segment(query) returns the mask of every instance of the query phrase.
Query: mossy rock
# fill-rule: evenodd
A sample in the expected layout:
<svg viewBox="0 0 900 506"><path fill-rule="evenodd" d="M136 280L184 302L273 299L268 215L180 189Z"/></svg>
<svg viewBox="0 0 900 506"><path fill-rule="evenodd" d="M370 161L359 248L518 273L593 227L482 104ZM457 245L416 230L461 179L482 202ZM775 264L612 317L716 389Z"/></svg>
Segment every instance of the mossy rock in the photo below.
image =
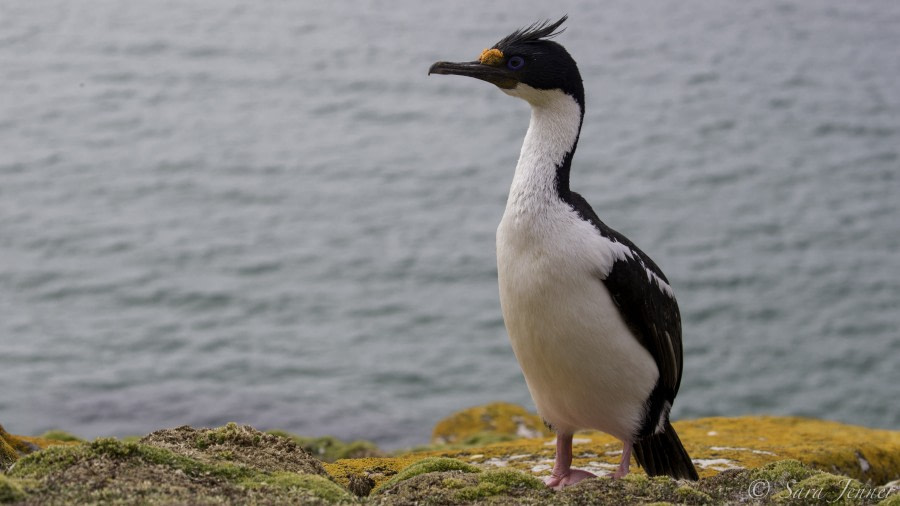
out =
<svg viewBox="0 0 900 506"><path fill-rule="evenodd" d="M400 457L393 457L341 459L331 463L324 463L325 470L334 478L336 482L362 496L368 495L371 490L385 483L407 467L424 458L420 455L408 455Z"/></svg>
<svg viewBox="0 0 900 506"><path fill-rule="evenodd" d="M796 417L746 416L733 418L716 417L674 422L674 426L694 462L701 477L709 477L730 469L755 469L772 462L790 459L797 460L814 468L847 476L866 483L883 484L900 478L900 431L879 430L820 420ZM461 459L476 465L509 467L543 476L548 474L554 459L553 436L541 439L519 439L477 446L449 446L433 447L416 453L425 456L442 456ZM507 405L491 404L461 411L439 423L435 430L436 439L458 442L475 435L487 425L491 427L513 427L524 409L515 410ZM621 456L622 444L613 437L597 432L583 432L575 436L573 466L598 474L607 474L615 469ZM633 463L632 470L638 473L644 472ZM505 422L500 419L505 412L508 418Z"/></svg>
<svg viewBox="0 0 900 506"><path fill-rule="evenodd" d="M141 444L167 449L178 454L206 463L231 463L250 467L263 471L288 471L307 474L327 475L322 463L291 439L259 431L251 427L230 423L225 426L212 429L197 429L187 426L153 432L140 440Z"/></svg>
<svg viewBox="0 0 900 506"><path fill-rule="evenodd" d="M497 402L460 411L442 420L433 428L432 443L439 445L478 445L514 439L547 437L553 436L540 417L515 404Z"/></svg>
<svg viewBox="0 0 900 506"><path fill-rule="evenodd" d="M717 504L722 503L700 489L697 482L678 481L667 477L650 478L640 474L631 474L622 479L616 480L607 477L585 480L573 486L565 488L554 497L555 501L560 504L585 504L610 505L633 504L656 504L661 503L694 505Z"/></svg>
<svg viewBox="0 0 900 506"><path fill-rule="evenodd" d="M618 480L605 477L586 480L560 491L549 490L541 481L526 474L507 469L474 471L463 462L429 458L404 470L368 498L368 503L382 505L405 504L506 504L595 505L648 504L681 504L696 505L719 504L821 504L825 503L873 505L882 500L894 501L889 490L867 485L847 477L823 472L792 460L773 462L754 470L731 470L694 482L663 477L650 478L643 474L634 473ZM850 490L850 497L840 495L845 490ZM764 487L753 487L762 480Z"/></svg>
<svg viewBox="0 0 900 506"><path fill-rule="evenodd" d="M530 503L535 504L547 503L553 499L554 492L546 487L543 483L530 475L510 470L492 470L483 472L473 466L451 459L429 458L408 467L374 493L371 500L378 504L464 504L486 502L497 503L520 504Z"/></svg>
<svg viewBox="0 0 900 506"><path fill-rule="evenodd" d="M440 472L481 473L481 469L456 459L437 457L430 457L418 461L405 468L395 475L389 480L376 488L373 492L374 494L381 493L399 483L419 475Z"/></svg>
<svg viewBox="0 0 900 506"><path fill-rule="evenodd" d="M242 481L240 484L252 490L264 490L270 487L275 487L282 490L297 490L307 492L318 498L330 503L339 503L350 502L354 499L346 490L327 478L319 475L301 474L290 472L276 472L266 475L258 475L252 479Z"/></svg>
<svg viewBox="0 0 900 506"><path fill-rule="evenodd" d="M701 475L709 475L708 469L716 470L716 464L704 467L704 462L726 461L726 466L744 468L757 468L774 461L793 459L820 470L841 474L866 482L881 484L900 478L900 431L879 430L828 421L796 417L748 416L732 418L718 417L679 422L674 424L688 451L695 460L700 460Z"/></svg>
<svg viewBox="0 0 900 506"><path fill-rule="evenodd" d="M36 452L19 460L6 477L15 490L21 491L27 504L135 503L153 503L209 504L282 503L322 504L355 501L350 494L323 474L299 474L292 470L262 470L256 467L232 462L216 462L212 459L196 459L167 448L106 438L75 446L59 446ZM295 463L288 461L286 467L294 467Z"/></svg>

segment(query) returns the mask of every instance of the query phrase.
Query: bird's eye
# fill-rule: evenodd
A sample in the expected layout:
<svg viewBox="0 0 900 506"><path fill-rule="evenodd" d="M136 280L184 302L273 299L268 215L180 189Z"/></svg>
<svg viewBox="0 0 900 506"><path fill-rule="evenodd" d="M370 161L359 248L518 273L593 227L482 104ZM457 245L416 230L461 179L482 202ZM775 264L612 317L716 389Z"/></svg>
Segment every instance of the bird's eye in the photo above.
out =
<svg viewBox="0 0 900 506"><path fill-rule="evenodd" d="M519 70L524 67L525 62L524 58L518 56L514 56L508 59L507 65L509 69L514 70Z"/></svg>

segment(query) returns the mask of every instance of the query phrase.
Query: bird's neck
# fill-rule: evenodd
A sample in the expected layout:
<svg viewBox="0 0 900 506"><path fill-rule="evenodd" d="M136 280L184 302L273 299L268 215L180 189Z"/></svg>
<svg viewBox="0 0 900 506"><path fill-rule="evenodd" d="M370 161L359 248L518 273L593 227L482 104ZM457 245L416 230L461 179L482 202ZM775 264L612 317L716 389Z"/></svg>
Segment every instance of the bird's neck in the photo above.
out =
<svg viewBox="0 0 900 506"><path fill-rule="evenodd" d="M573 97L559 90L531 90L519 95L531 104L532 112L530 123L520 154L507 205L519 209L532 209L566 200L569 193L569 175L572 159L578 142L583 116L583 106Z"/></svg>

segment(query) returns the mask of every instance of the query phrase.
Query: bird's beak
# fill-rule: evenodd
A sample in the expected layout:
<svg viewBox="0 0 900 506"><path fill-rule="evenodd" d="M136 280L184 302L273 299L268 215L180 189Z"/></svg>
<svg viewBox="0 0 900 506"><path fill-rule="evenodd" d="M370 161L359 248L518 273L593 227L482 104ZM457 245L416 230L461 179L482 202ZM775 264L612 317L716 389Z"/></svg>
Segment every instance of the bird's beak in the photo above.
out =
<svg viewBox="0 0 900 506"><path fill-rule="evenodd" d="M428 71L428 75L434 74L447 75L458 75L471 77L485 81L504 89L511 89L516 87L518 81L507 69L490 65L480 63L479 61L454 63L441 61L433 64Z"/></svg>

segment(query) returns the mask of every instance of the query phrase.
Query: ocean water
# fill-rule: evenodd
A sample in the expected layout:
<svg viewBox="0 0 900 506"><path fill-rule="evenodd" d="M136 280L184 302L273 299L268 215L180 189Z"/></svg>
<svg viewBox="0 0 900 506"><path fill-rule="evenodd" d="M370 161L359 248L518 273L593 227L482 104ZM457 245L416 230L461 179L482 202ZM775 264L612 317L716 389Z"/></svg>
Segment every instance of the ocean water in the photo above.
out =
<svg viewBox="0 0 900 506"><path fill-rule="evenodd" d="M86 437L135 434L182 424L212 426L234 421L306 434L372 439L389 448L426 442L434 422L457 409L497 399L532 406L503 327L497 295L494 238L530 111L482 81L425 74L435 60L470 60L515 27L569 13L568 30L558 38L579 62L587 92L587 111L571 184L589 200L603 220L632 238L662 266L678 295L684 323L685 372L674 418L765 413L810 416L900 430L900 3L894 1L598 2L233 2L216 0L140 2L47 0L0 3L0 422L12 432L35 433L58 427Z"/></svg>

